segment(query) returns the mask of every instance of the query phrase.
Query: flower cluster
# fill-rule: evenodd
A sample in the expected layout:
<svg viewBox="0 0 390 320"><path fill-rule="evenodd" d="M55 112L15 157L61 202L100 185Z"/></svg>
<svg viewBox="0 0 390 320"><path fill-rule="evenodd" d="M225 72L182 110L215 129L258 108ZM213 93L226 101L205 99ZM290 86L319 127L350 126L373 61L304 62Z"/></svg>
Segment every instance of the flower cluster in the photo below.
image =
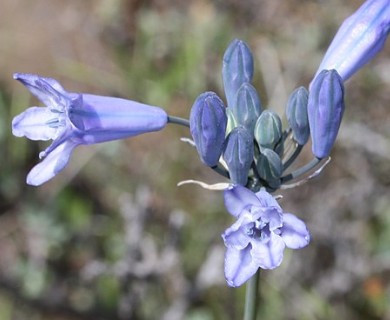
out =
<svg viewBox="0 0 390 320"><path fill-rule="evenodd" d="M192 106L190 117L190 128L193 139L202 162L210 167L225 171L231 182L231 186L224 191L226 209L238 220L221 235L227 248L225 256L225 277L230 286L240 286L254 275L258 269L273 269L281 264L285 247L296 249L306 246L310 240L309 233L304 223L292 214L284 213L278 203L268 192L274 191L281 187L289 178L284 174L307 142L311 133L318 137L318 142L312 146L315 157L320 159L327 157L334 142L341 119L343 108L343 83L336 71L325 70L317 78L309 92L304 86L293 91L287 103L286 110L289 127L283 131L281 118L274 112L263 108L259 95L251 81L254 73L253 56L247 44L240 40L234 40L228 47L223 57L222 75L227 104L226 108L216 93L208 92L201 94Z"/></svg>
<svg viewBox="0 0 390 320"><path fill-rule="evenodd" d="M375 56L384 44L390 29L390 0L368 0L348 19L342 25L326 54L308 89L300 87L292 92L286 104L286 113L288 128L283 130L281 118L275 113L263 108L258 94L252 83L254 68L253 56L247 44L240 40L233 40L223 56L222 76L226 99L226 108L215 93L209 92L202 94L195 102L191 111L190 122L191 132L200 157L206 165L223 172L230 178L232 186L225 191L225 207L238 220L222 234L227 249L225 259L225 276L229 285L239 286L252 277L258 268L272 269L280 265L285 246L296 249L306 246L310 238L304 223L292 214L285 214L272 196L268 193L283 187L290 180L299 178L321 163L322 159L328 158L337 136L345 108L344 99L344 81ZM310 137L312 141L313 161L293 172L289 169ZM213 158L213 162L208 162L203 159Z"/></svg>
<svg viewBox="0 0 390 320"><path fill-rule="evenodd" d="M248 45L239 39L230 43L223 57L222 74L226 103L214 92L205 92L196 99L191 110L189 121L169 116L163 109L133 101L117 98L66 92L56 80L27 74L15 74L14 78L26 86L46 107L32 107L15 117L12 123L13 135L20 137L24 136L33 140L53 140L52 144L39 155L43 160L28 173L27 184L39 185L49 180L65 167L74 148L82 144L91 144L126 138L145 133L162 130L168 122L189 126L193 141L202 162L228 178L230 187L224 191L225 207L237 220L221 235L226 246L225 265L225 275L229 286L240 286L254 275L258 269L274 269L282 263L284 248L298 249L306 246L310 240L310 235L303 221L289 213L285 213L270 193L284 187L293 179L306 179L305 175L328 158L337 136L344 112L344 82L379 52L383 46L390 31L390 0L367 0L339 29L309 87L299 87L292 92L286 104L286 114L288 127L283 129L281 118L275 112L264 108L258 93L252 82L254 71L254 59ZM301 168L291 171L291 167L311 136L313 160Z"/></svg>

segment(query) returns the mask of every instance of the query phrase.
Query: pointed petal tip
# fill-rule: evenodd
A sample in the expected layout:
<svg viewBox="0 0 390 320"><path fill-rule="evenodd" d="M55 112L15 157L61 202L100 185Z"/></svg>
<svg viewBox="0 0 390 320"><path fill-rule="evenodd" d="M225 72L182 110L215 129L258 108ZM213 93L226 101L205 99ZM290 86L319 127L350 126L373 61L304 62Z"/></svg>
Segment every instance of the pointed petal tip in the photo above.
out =
<svg viewBox="0 0 390 320"><path fill-rule="evenodd" d="M13 79L16 80L21 81L25 81L26 79L26 78L34 76L35 75L23 73L13 73Z"/></svg>

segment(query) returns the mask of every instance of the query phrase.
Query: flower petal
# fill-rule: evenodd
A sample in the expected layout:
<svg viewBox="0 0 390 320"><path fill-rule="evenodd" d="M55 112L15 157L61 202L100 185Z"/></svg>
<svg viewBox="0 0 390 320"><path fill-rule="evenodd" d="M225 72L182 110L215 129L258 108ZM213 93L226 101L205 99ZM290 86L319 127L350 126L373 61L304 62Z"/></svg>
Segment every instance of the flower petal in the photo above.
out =
<svg viewBox="0 0 390 320"><path fill-rule="evenodd" d="M294 249L298 249L306 246L310 241L310 234L304 222L296 217L296 216L292 214L287 213L283 215L283 226L281 229L281 236L287 247Z"/></svg>
<svg viewBox="0 0 390 320"><path fill-rule="evenodd" d="M244 223L244 227L243 224L242 219L238 219L232 226L225 230L225 231L222 235L222 237L224 241L226 247L232 247L239 250L245 248L249 243L251 239L250 238L245 232L245 224L247 224L248 223Z"/></svg>
<svg viewBox="0 0 390 320"><path fill-rule="evenodd" d="M229 213L236 217L240 215L245 208L252 206L260 206L259 200L254 193L244 187L236 185L224 191L224 196L225 206Z"/></svg>
<svg viewBox="0 0 390 320"><path fill-rule="evenodd" d="M69 102L67 97L67 93L57 81L53 79L41 77L37 75L29 74L15 73L13 77L27 87L31 93L37 97L41 102L51 109L55 109L62 112Z"/></svg>
<svg viewBox="0 0 390 320"><path fill-rule="evenodd" d="M27 177L27 184L35 186L38 186L46 182L52 178L64 168L68 162L71 154L74 148L79 144L68 140L57 147L51 152L47 156L44 160L34 167L29 173Z"/></svg>
<svg viewBox="0 0 390 320"><path fill-rule="evenodd" d="M251 242L253 247L251 253L254 263L263 269L273 269L277 267L281 264L283 257L283 252L285 248L285 244L282 238L272 232L270 232L269 240L267 241L254 240Z"/></svg>
<svg viewBox="0 0 390 320"><path fill-rule="evenodd" d="M45 140L54 139L56 135L57 128L49 123L57 122L56 115L52 113L49 109L40 107L31 107L25 111L14 118L12 122L12 131L14 136L21 137L25 136L32 140Z"/></svg>
<svg viewBox="0 0 390 320"><path fill-rule="evenodd" d="M225 262L224 267L225 277L227 282L229 286L234 287L240 286L248 280L255 274L259 267L252 258L251 251L252 247L249 244L245 249L241 250L237 250L234 248L227 248L225 255Z"/></svg>
<svg viewBox="0 0 390 320"><path fill-rule="evenodd" d="M277 209L278 208L271 207L267 207L263 209L261 214L260 217L263 222L269 223L269 231L273 231L283 226L283 215L282 211Z"/></svg>
<svg viewBox="0 0 390 320"><path fill-rule="evenodd" d="M281 207L272 195L264 190L260 190L260 191L256 193L256 195L258 198L262 207L274 207L281 211L282 211Z"/></svg>

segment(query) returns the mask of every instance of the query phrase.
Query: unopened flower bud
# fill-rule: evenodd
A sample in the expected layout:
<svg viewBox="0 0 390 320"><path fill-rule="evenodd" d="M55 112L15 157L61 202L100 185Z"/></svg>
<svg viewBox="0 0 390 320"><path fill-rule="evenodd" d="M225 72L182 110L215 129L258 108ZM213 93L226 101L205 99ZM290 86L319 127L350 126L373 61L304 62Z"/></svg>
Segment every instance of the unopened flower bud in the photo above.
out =
<svg viewBox="0 0 390 320"><path fill-rule="evenodd" d="M274 148L280 140L282 136L282 125L280 117L275 113L268 110L264 110L261 114L256 123L254 133L255 138L260 147L263 148L274 149Z"/></svg>
<svg viewBox="0 0 390 320"><path fill-rule="evenodd" d="M337 136L345 107L344 102L344 89L342 79L336 70L323 70L314 80L309 92L308 107L308 113L311 137L312 139L312 151L315 156L320 159L324 158L328 156Z"/></svg>
<svg viewBox="0 0 390 320"><path fill-rule="evenodd" d="M251 82L253 75L254 71L253 62L253 57L251 52L247 44L241 40L235 39L229 45L224 54L223 61L222 71L222 75L226 99L227 99L227 106L231 107L234 105L236 93L243 83L247 82Z"/></svg>
<svg viewBox="0 0 390 320"><path fill-rule="evenodd" d="M249 83L244 83L239 89L237 93L235 102L232 108L231 108L238 125L241 125L248 129L249 132L253 135L254 130L256 122L262 111L261 101L257 92L255 88Z"/></svg>
<svg viewBox="0 0 390 320"><path fill-rule="evenodd" d="M308 140L310 133L308 118L308 113L307 109L308 101L308 91L304 87L300 87L293 91L289 98L286 110L286 114L288 123L292 130L295 141L300 145L305 145Z"/></svg>
<svg viewBox="0 0 390 320"><path fill-rule="evenodd" d="M223 158L226 163L228 167L231 181L235 184L246 185L250 168L253 161L254 153L254 148L252 135L248 131L245 127L239 126L231 131L227 138L225 148L223 154Z"/></svg>
<svg viewBox="0 0 390 320"><path fill-rule="evenodd" d="M222 152L225 137L227 122L227 118L224 105L221 99L214 92L205 92L197 98L192 107L190 115L190 130L199 155L203 163L211 167L217 165Z"/></svg>
<svg viewBox="0 0 390 320"><path fill-rule="evenodd" d="M261 153L258 160L257 165L257 170L260 177L266 181L270 187L274 188L278 188L280 185L280 178L283 171L283 167L281 159L277 153L270 149L264 148Z"/></svg>

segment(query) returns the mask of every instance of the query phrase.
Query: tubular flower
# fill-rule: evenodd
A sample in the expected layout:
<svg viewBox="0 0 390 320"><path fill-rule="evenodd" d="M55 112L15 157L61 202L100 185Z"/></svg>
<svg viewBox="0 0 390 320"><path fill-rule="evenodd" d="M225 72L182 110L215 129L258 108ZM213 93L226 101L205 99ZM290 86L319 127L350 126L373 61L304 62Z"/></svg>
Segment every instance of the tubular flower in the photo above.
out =
<svg viewBox="0 0 390 320"><path fill-rule="evenodd" d="M236 185L224 191L225 205L230 214L237 218L237 221L225 231L222 237L227 248L225 256L225 275L228 285L234 287L240 286L254 275L259 268L266 269L273 269L277 267L281 264L283 257L283 252L286 246L292 249L298 249L306 246L310 240L310 235L304 222L292 214L283 212L276 200L266 191L260 191L255 193L241 186Z"/></svg>
<svg viewBox="0 0 390 320"><path fill-rule="evenodd" d="M390 30L390 0L367 0L355 13L345 20L337 32L320 65L317 74L326 69L336 69L344 81L351 77L354 73L373 58L383 47Z"/></svg>
<svg viewBox="0 0 390 320"><path fill-rule="evenodd" d="M12 130L14 135L18 137L26 137L32 140L53 140L52 144L38 156L44 160L34 167L27 176L27 184L39 186L52 178L65 167L74 148L81 144L91 144L121 139L163 129L167 123L167 114L163 109L124 99L86 94L72 93L66 92L56 80L35 75L14 73L14 79L18 80L30 90L46 107L31 107L14 118L12 122Z"/></svg>

